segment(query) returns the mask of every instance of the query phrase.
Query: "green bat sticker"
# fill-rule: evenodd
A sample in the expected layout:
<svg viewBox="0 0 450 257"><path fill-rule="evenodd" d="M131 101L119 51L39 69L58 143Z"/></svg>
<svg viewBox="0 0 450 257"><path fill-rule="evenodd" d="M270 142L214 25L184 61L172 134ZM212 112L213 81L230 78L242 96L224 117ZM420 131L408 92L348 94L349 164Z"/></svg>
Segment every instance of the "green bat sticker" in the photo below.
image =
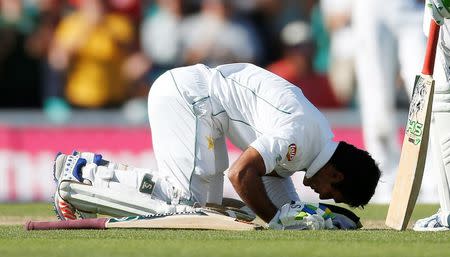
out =
<svg viewBox="0 0 450 257"><path fill-rule="evenodd" d="M413 94L409 110L408 120L405 133L408 138L408 141L416 145L420 144L422 140L424 129L424 125L422 121L423 111L426 106L425 99L427 94L427 90L424 79L422 77L418 77L414 87Z"/></svg>
<svg viewBox="0 0 450 257"><path fill-rule="evenodd" d="M423 133L423 124L415 120L412 120L408 119L408 122L406 130L406 134L407 134L409 138L408 140L415 145L418 145L421 141Z"/></svg>

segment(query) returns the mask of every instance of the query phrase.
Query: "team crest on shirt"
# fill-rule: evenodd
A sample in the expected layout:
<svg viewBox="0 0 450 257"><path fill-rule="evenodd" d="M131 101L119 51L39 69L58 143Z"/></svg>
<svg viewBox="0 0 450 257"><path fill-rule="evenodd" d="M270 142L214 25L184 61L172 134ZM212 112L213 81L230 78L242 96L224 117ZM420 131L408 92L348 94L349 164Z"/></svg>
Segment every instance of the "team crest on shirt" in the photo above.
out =
<svg viewBox="0 0 450 257"><path fill-rule="evenodd" d="M292 161L294 158L297 152L297 149L296 144L290 144L288 147L288 151L286 155L286 157L288 161Z"/></svg>

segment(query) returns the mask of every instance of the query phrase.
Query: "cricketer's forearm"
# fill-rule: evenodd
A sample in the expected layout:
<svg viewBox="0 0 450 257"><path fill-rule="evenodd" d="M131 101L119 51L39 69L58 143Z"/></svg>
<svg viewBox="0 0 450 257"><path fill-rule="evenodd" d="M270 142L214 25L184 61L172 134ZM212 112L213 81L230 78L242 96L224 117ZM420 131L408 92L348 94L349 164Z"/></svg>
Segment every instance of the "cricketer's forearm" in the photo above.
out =
<svg viewBox="0 0 450 257"><path fill-rule="evenodd" d="M248 148L229 169L228 176L232 185L241 198L255 213L258 216L265 221L268 222L275 216L277 209L273 203L270 200L266 192L261 178L265 173L265 169L264 162L260 154L254 148Z"/></svg>

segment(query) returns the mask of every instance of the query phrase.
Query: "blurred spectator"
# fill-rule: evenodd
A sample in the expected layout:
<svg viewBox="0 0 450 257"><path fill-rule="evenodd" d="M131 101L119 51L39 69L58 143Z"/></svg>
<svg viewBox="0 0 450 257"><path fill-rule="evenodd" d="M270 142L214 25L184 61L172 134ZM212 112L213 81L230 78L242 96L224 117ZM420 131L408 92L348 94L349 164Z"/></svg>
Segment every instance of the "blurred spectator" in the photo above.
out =
<svg viewBox="0 0 450 257"><path fill-rule="evenodd" d="M55 78L58 74L53 73L47 58L50 46L53 39L55 30L66 10L66 5L64 1L56 0L37 0L28 4L38 15L39 19L36 28L36 32L31 39L31 44L33 47L33 54L39 58L42 83L42 87L41 88L44 111L52 110L52 116L53 120L63 121L68 118L68 107L65 101L63 101L56 96L62 96L62 89Z"/></svg>
<svg viewBox="0 0 450 257"><path fill-rule="evenodd" d="M201 62L212 66L232 62L252 62L264 66L285 55L279 36L281 30L288 23L295 20L316 20L312 8L319 0L142 0L6 0L0 0L0 85L2 89L0 106L17 107L40 107L43 98L44 111L51 116L67 116L71 106L90 108L117 106L134 96L146 96L152 79L166 70L177 66ZM319 51L327 40L317 36ZM313 37L321 34L314 28ZM134 28L138 28L140 33L134 33Z"/></svg>
<svg viewBox="0 0 450 257"><path fill-rule="evenodd" d="M246 17L251 22L255 29L258 36L260 46L264 49L262 56L258 61L260 65L264 66L280 58L282 54L282 46L280 40L279 35L284 26L290 22L298 20L302 20L306 21L310 19L311 11L311 4L315 2L315 0L252 0L244 1L234 0L233 2L238 10L236 14Z"/></svg>
<svg viewBox="0 0 450 257"><path fill-rule="evenodd" d="M152 12L145 17L142 23L140 33L141 31L141 46L146 55L149 57L153 64L152 71L152 78L155 78L168 69L173 68L182 64L180 29L180 24L183 17L183 11L184 5L182 0L157 0L155 4L151 6Z"/></svg>
<svg viewBox="0 0 450 257"><path fill-rule="evenodd" d="M242 21L233 16L233 9L232 0L202 0L201 10L200 13L193 15L183 20L181 26L181 33L180 37L182 41L183 50L184 64L202 63L213 66L225 63L238 62L256 62L260 57L260 46L256 34L249 24Z"/></svg>
<svg viewBox="0 0 450 257"><path fill-rule="evenodd" d="M25 9L21 0L0 0L0 86L1 90L0 99L0 107L38 107L41 103L41 82L39 66L39 51L33 43L36 30L37 18L35 14L28 9Z"/></svg>
<svg viewBox="0 0 450 257"><path fill-rule="evenodd" d="M111 10L125 15L131 20L132 20L135 25L139 25L141 21L142 13L142 1L140 0L109 0L111 6Z"/></svg>
<svg viewBox="0 0 450 257"><path fill-rule="evenodd" d="M380 183L374 198L377 201L385 201L390 199L395 173L400 156L400 143L398 136L398 129L396 117L396 91L398 75L404 80L408 95L412 96L415 74L419 74L425 51L425 38L422 28L424 4L422 0L365 0L364 2L356 0L353 7L352 24L355 35L356 44L360 50L355 56L355 67L358 89L358 103L360 104L364 141L366 147L383 171L382 180L386 183Z"/></svg>
<svg viewBox="0 0 450 257"><path fill-rule="evenodd" d="M140 41L141 37L140 33L134 33L132 48L132 54L126 61L124 65L124 71L132 85L130 98L143 97L147 98L149 87L149 82L146 75L150 68L153 68L148 57L142 49L141 43ZM135 28L141 27L144 8L148 1L134 0L109 0L112 11L118 13L125 15L132 21ZM136 32L140 32L138 29Z"/></svg>
<svg viewBox="0 0 450 257"><path fill-rule="evenodd" d="M280 58L281 56L281 44L279 38L279 34L282 28L280 20L281 12L283 8L283 1L277 0L255 0L255 4L252 9L247 9L244 14L248 16L252 23L254 24L261 41L261 45L264 50L264 54L261 63L264 66Z"/></svg>
<svg viewBox="0 0 450 257"><path fill-rule="evenodd" d="M331 84L335 89L338 98L344 102L349 102L352 98L354 94L355 84L354 61L354 48L355 50L354 34L351 25L352 7L354 0L321 0L320 5L323 15L326 29L330 35L329 71L328 73Z"/></svg>
<svg viewBox="0 0 450 257"><path fill-rule="evenodd" d="M65 96L71 105L81 107L92 108L112 106L122 103L128 98L130 86L129 75L130 68L124 70L124 64L132 52L134 33L131 21L125 16L110 12L109 2L100 0L78 0L76 5L77 9L69 15L63 18L57 29L54 40L49 53L49 60L52 67L56 70L66 72ZM137 66L134 71L142 69L141 65Z"/></svg>
<svg viewBox="0 0 450 257"><path fill-rule="evenodd" d="M311 20L312 34L316 50L313 63L314 69L315 71L323 74L328 73L329 67L330 36L326 28L323 14L321 9L318 3L320 1L311 1L314 2L311 11L310 22Z"/></svg>
<svg viewBox="0 0 450 257"><path fill-rule="evenodd" d="M326 75L317 73L313 69L312 64L312 60L314 53L314 49L311 34L310 25L304 22L298 21L287 24L281 33L281 36L284 47L284 54L282 59L270 65L267 69L284 78L295 85L299 86L307 98L315 105L320 108L332 108L341 107L345 104L338 100L328 80Z"/></svg>
<svg viewBox="0 0 450 257"><path fill-rule="evenodd" d="M65 5L62 0L35 0L33 5L29 4L28 8L31 12L35 13L36 19L35 31L30 39L30 43L33 56L40 57L38 58L42 60L46 59L50 43L53 37L55 29L61 18L64 13L64 9Z"/></svg>

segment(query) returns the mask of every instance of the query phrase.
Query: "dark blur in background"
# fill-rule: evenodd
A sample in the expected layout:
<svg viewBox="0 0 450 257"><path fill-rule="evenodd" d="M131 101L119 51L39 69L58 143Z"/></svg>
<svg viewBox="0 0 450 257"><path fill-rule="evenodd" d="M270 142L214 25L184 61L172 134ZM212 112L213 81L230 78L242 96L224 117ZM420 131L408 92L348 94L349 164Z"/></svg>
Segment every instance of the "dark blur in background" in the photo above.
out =
<svg viewBox="0 0 450 257"><path fill-rule="evenodd" d="M330 36L334 31L344 29L350 25L351 8L340 5L339 11L323 11L318 0L146 0L0 0L0 109L42 109L50 122L63 123L70 119L70 113L74 110L123 110L137 120L147 116L135 114L140 111L145 112L146 96L154 80L166 70L179 66L202 63L212 66L233 62L250 62L268 69L301 87L305 95L319 108L341 109L354 107L354 78L351 68L351 61L340 67L344 69L336 76L330 69L330 63L334 62L330 56ZM352 53L345 53L346 58L351 60Z"/></svg>

